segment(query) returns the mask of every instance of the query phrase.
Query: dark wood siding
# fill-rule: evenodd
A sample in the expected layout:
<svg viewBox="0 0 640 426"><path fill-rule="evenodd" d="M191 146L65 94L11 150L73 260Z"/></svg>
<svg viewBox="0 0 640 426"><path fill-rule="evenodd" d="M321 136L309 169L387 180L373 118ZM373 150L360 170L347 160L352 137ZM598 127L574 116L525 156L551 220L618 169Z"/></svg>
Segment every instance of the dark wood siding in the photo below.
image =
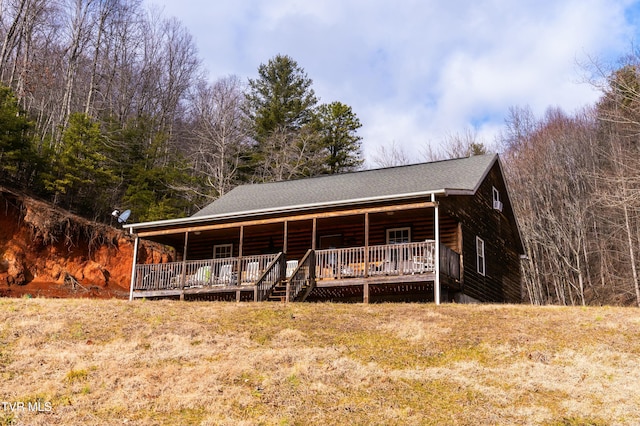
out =
<svg viewBox="0 0 640 426"><path fill-rule="evenodd" d="M411 241L421 241L434 238L434 208L425 208L396 212L392 214L382 213L370 214L369 224L369 245L381 245L386 244L387 229L407 227L411 228ZM363 214L332 218L317 219L316 228L316 246L320 249L320 239L324 236L339 235L337 248L365 246L365 220ZM244 228L243 256L281 252L284 246L284 223L279 223L261 226L248 226ZM238 227L219 231L211 231L198 236L190 234L188 260L212 258L214 244L233 244L233 256L239 256L240 231ZM313 220L289 221L287 227L287 257L293 259L301 259L312 244ZM441 241L455 251L460 252L460 239L457 222L453 217L440 213Z"/></svg>
<svg viewBox="0 0 640 426"><path fill-rule="evenodd" d="M441 204L443 210L460 221L462 230L463 280L463 292L469 296L484 302L502 302L517 303L521 302L520 242L511 205L507 197L507 190L497 161L479 188L475 196L453 196L442 199ZM476 237L480 237L485 243L485 275L478 274L476 250ZM502 213L493 208L493 187L499 191L503 207Z"/></svg>

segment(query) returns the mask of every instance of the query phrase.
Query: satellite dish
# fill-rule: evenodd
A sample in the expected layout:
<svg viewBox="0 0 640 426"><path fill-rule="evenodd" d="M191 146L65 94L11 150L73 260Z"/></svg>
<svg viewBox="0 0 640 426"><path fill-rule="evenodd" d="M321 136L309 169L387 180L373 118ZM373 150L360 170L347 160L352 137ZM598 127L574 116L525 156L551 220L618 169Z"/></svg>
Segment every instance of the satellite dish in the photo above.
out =
<svg viewBox="0 0 640 426"><path fill-rule="evenodd" d="M126 223L131 213L131 210L125 210L125 211L121 213L118 217L118 222L121 223Z"/></svg>

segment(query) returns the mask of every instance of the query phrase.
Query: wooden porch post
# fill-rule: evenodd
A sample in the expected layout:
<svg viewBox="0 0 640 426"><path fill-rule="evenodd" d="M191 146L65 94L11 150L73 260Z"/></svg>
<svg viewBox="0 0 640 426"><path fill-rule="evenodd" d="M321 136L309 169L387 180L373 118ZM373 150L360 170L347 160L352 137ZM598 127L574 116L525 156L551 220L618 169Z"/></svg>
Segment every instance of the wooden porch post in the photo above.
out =
<svg viewBox="0 0 640 426"><path fill-rule="evenodd" d="M287 248L288 232L288 222L286 219L284 222L284 237L283 246L284 262L282 262L281 270L280 274L281 278L281 284L283 279L286 281L285 298L286 303L290 302L289 301L290 287L290 283L286 276L286 268L287 252L288 246Z"/></svg>
<svg viewBox="0 0 640 426"><path fill-rule="evenodd" d="M369 212L365 213L365 237L364 241L365 245L364 258L364 269L365 267L364 274L365 278L368 278L369 262Z"/></svg>
<svg viewBox="0 0 640 426"><path fill-rule="evenodd" d="M284 222L284 235L283 248L282 250L286 257L287 249L288 231L288 222L286 219Z"/></svg>
<svg viewBox="0 0 640 426"><path fill-rule="evenodd" d="M369 282L365 279L368 278L369 252L369 214L367 211L364 216L365 228L365 238L364 261L364 271L365 281L363 285L363 303L368 304L369 302Z"/></svg>
<svg viewBox="0 0 640 426"><path fill-rule="evenodd" d="M312 243L311 248L312 250L316 250L316 243L317 223L317 219L314 217L312 220Z"/></svg>
<svg viewBox="0 0 640 426"><path fill-rule="evenodd" d="M240 225L239 245L238 262L237 269L238 273L237 274L237 284L240 285L242 284L242 265L243 247L244 229L244 225ZM238 288L236 291L236 301L239 302L241 297L241 292Z"/></svg>
<svg viewBox="0 0 640 426"><path fill-rule="evenodd" d="M458 242L459 264L459 283L461 284L463 283L464 263L463 265L464 260L463 251L463 241L462 226L462 222L458 223Z"/></svg>
<svg viewBox="0 0 640 426"><path fill-rule="evenodd" d="M185 232L185 237L183 253L182 277L181 281L181 285L180 300L183 301L184 299L184 290L186 279L186 267L187 255L188 241L189 231Z"/></svg>
<svg viewBox="0 0 640 426"><path fill-rule="evenodd" d="M439 220L439 206L436 200L435 194L431 194L431 200L434 204L434 222L435 256L435 269L434 292L434 300L436 305L440 305L440 243Z"/></svg>
<svg viewBox="0 0 640 426"><path fill-rule="evenodd" d="M133 299L133 295L135 279L136 279L136 273L135 275L136 269L137 257L139 241L139 237L136 235L134 244L133 255L133 259L131 277L130 291L129 300L132 301Z"/></svg>
<svg viewBox="0 0 640 426"><path fill-rule="evenodd" d="M317 219L314 217L312 220L312 244L311 248L312 250L310 264L310 272L309 270L311 285L315 286L316 266L316 259L315 252L317 244L316 236L317 234Z"/></svg>

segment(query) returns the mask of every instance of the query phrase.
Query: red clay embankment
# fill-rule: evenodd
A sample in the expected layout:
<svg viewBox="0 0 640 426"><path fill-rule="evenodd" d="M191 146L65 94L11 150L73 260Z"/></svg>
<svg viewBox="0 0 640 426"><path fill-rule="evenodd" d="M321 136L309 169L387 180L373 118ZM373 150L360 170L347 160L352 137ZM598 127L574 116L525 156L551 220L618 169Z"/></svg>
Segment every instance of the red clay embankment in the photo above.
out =
<svg viewBox="0 0 640 426"><path fill-rule="evenodd" d="M48 204L0 187L0 296L19 297L27 294L36 297L71 297L124 298L128 296L133 254L133 238L124 231L113 226L90 221ZM138 263L157 263L172 260L172 251L162 246L143 242L138 253Z"/></svg>

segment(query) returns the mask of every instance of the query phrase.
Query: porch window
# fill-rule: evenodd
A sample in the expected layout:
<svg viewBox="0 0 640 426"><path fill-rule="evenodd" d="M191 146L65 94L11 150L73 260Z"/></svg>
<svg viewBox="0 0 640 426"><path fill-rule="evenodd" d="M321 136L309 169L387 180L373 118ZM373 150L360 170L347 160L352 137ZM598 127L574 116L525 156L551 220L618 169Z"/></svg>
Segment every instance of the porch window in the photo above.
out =
<svg viewBox="0 0 640 426"><path fill-rule="evenodd" d="M223 244L219 245L215 245L214 247L214 251L213 255L214 259L224 258L228 258L233 256L233 244Z"/></svg>
<svg viewBox="0 0 640 426"><path fill-rule="evenodd" d="M320 236L320 249L338 248L343 246L342 242L343 238L342 234L333 234L331 235L326 235Z"/></svg>
<svg viewBox="0 0 640 426"><path fill-rule="evenodd" d="M409 227L405 227L403 228L395 228L387 230L387 244L398 244L407 243L411 242L411 231Z"/></svg>
<svg viewBox="0 0 640 426"><path fill-rule="evenodd" d="M476 236L476 241L477 263L477 271L479 275L485 276L485 250L484 241L480 238Z"/></svg>

